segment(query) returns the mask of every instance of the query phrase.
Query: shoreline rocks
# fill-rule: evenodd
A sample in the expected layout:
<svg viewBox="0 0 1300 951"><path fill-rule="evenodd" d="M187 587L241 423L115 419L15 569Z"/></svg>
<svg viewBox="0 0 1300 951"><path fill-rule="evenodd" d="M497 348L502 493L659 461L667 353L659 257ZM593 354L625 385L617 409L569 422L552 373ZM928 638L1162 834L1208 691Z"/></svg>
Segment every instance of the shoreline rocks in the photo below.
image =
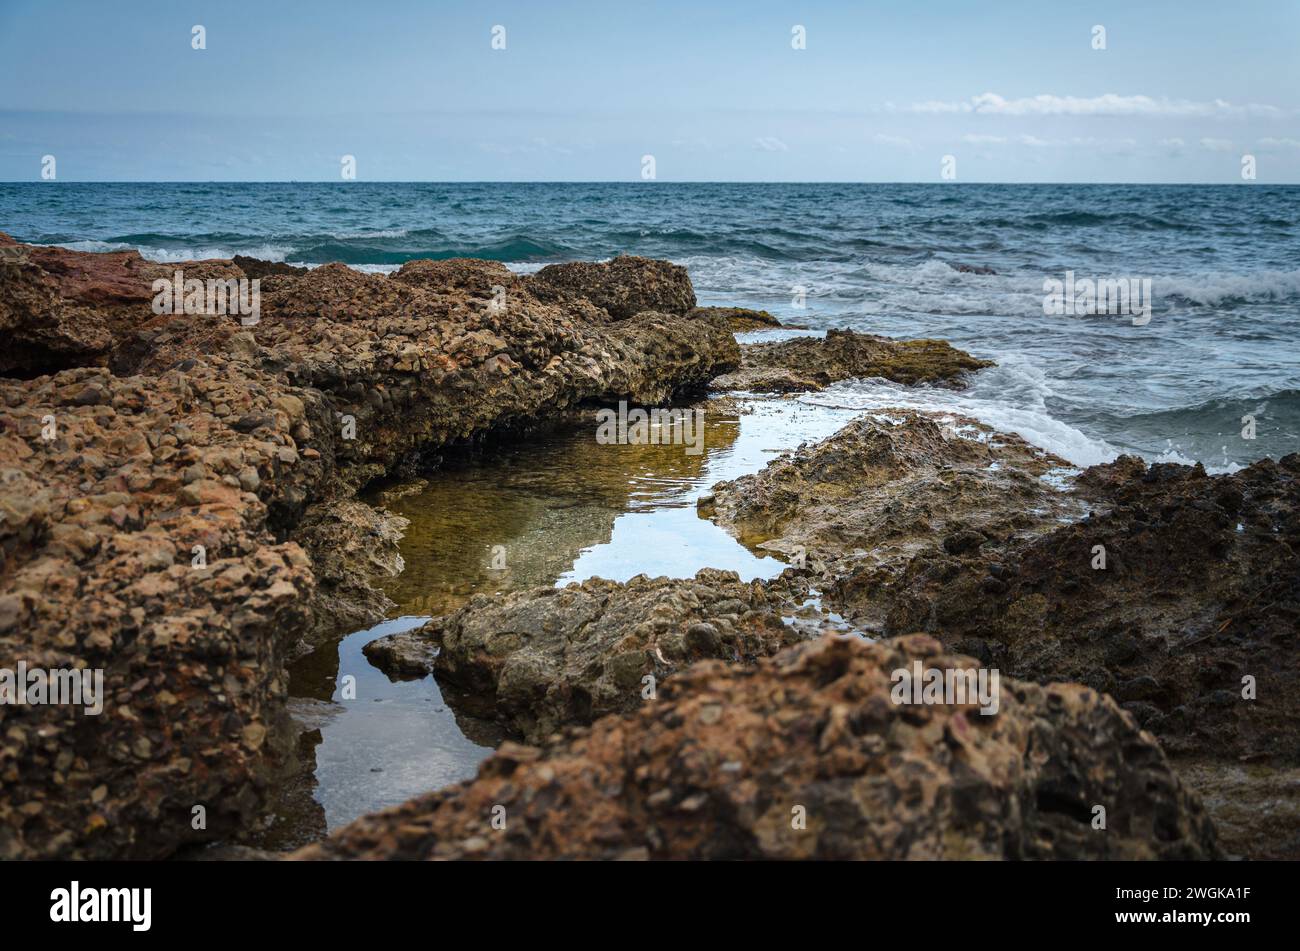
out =
<svg viewBox="0 0 1300 951"><path fill-rule="evenodd" d="M888 637L920 630L1006 674L1039 682L1071 681L1115 697L1179 764L1187 759L1186 782L1224 815L1230 851L1250 857L1300 855L1300 788L1292 781L1300 762L1296 632L1300 630L1300 455L1261 461L1233 474L1208 476L1201 467L1144 463L1130 456L1078 473L1013 436L994 432L970 419L885 409L856 420L831 438L773 461L762 472L715 486L700 509L749 546L801 557L827 599L857 626ZM1233 804L1242 800L1271 803L1269 820L1252 823Z"/></svg>
<svg viewBox="0 0 1300 951"><path fill-rule="evenodd" d="M705 660L667 681L660 696L633 713L604 716L589 727L573 728L543 749L506 744L483 764L476 778L358 820L291 856L297 859L1205 859L1219 857L1211 825L1196 799L1182 787L1158 746L1111 699L1079 685L1002 682L1001 709L987 717L968 705L904 705L891 700L891 673L919 661L934 669L969 669L975 660L945 654L936 640L920 635L879 643L829 636L790 648L752 668ZM1106 829L1092 827L1097 805L1106 808Z"/></svg>
<svg viewBox="0 0 1300 951"><path fill-rule="evenodd" d="M710 385L713 390L745 390L753 392L792 392L821 390L833 383L853 378L882 378L907 385L927 383L958 387L964 386L966 374L991 366L992 362L976 358L938 339L898 340L844 330L829 330L825 337L801 337L777 342L748 344L741 348L740 368L714 379Z"/></svg>
<svg viewBox="0 0 1300 951"><path fill-rule="evenodd" d="M779 329L785 326L775 316L764 310L756 310L734 307L697 307L690 311L690 316L701 318L722 318L734 332L745 332L761 330Z"/></svg>
<svg viewBox="0 0 1300 951"><path fill-rule="evenodd" d="M1067 676L1084 682L1102 677L1098 687L1134 704L1134 711L1171 751L1258 759L1271 754L1300 764L1300 672L1294 664L1300 612L1300 454L1262 461L1232 474L1208 476L1202 468L1168 464L1145 466L1131 456L1088 470L1080 480L1107 484L1108 510L1063 527L1018 550L1006 590L974 598L958 576L948 582L952 596L972 596L961 627L952 630L972 644L979 638L1033 676ZM1253 676L1258 700L1241 700L1242 676ZM1233 703L1223 703L1217 691L1232 693Z"/></svg>
<svg viewBox="0 0 1300 951"><path fill-rule="evenodd" d="M381 638L364 647L365 654L382 669L403 676L422 669L482 700L484 715L494 716L516 733L535 743L569 724L587 723L609 712L634 710L666 678L698 659L713 658L742 663L770 655L802 638L795 628L782 622L779 597L760 582L742 583L736 573L704 568L692 579L634 578L624 584L596 578L562 588L542 587L495 597L479 595L451 615L433 620L418 631Z"/></svg>
<svg viewBox="0 0 1300 951"><path fill-rule="evenodd" d="M888 594L912 561L925 551L940 565L955 552L982 551L986 557L1013 538L1028 537L1085 514L1085 502L1061 490L1052 478L1072 471L1067 463L1011 434L999 433L973 419L898 408L864 414L824 441L781 455L757 473L714 485L697 508L753 550L778 554L816 575L834 603L865 629L879 632L886 629ZM917 623L911 630L931 628Z"/></svg>
<svg viewBox="0 0 1300 951"><path fill-rule="evenodd" d="M0 268L0 326L12 337L0 378L0 657L48 667L104 668L107 699L99 717L60 705L0 706L0 858L159 858L187 844L222 838L245 823L263 797L284 706L286 656L328 623L312 611L325 605L378 610L365 578L376 557L350 533L375 531L391 547L396 524L380 527L360 508L341 518L333 508L377 477L435 460L439 448L573 407L623 399L653 404L704 384L739 361L736 344L725 322L683 316L690 307L675 271L663 262L623 261L591 285L582 272L564 281L563 304L544 303L531 292L535 284L490 261L411 262L389 278L329 265L303 273L265 272L258 324L244 327L236 314L153 314L151 280L162 276L241 278L247 273L226 260L155 265L130 252L96 254L17 245L19 262ZM585 289L625 307L644 297L673 301L679 313L610 314L579 294ZM320 561L316 566L294 538L300 530ZM627 279L638 289L619 297L616 281ZM191 823L199 806L207 820L199 830Z"/></svg>

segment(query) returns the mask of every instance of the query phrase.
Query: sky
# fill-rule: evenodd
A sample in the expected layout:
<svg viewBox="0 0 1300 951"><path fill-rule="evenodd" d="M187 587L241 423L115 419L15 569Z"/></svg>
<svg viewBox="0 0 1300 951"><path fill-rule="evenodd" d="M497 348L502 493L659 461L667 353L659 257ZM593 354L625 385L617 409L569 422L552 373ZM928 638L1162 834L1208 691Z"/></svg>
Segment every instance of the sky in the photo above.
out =
<svg viewBox="0 0 1300 951"><path fill-rule="evenodd" d="M39 181L49 155L58 181L340 181L349 155L358 181L634 181L652 172L657 181L943 181L1030 182L1241 182L1243 157L1251 155L1259 183L1300 183L1300 2L1290 0L1073 2L844 0L840 2L614 2L440 2L436 0L165 0L0 0L0 181Z"/></svg>

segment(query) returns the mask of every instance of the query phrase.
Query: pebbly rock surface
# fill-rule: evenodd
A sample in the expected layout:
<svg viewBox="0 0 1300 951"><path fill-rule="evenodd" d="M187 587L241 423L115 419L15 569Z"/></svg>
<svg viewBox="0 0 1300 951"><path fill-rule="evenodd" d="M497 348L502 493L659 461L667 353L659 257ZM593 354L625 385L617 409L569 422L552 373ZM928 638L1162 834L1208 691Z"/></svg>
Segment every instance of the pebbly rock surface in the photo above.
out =
<svg viewBox="0 0 1300 951"><path fill-rule="evenodd" d="M107 696L100 716L66 705L0 705L0 857L146 858L167 855L182 845L223 837L243 823L263 796L267 755L282 733L286 654L330 630L330 605L378 611L360 592L395 529L362 510L330 508L373 479L434 458L441 447L583 405L663 401L682 388L697 388L739 360L726 322L644 311L617 321L590 300L544 303L500 264L473 261L411 262L389 278L334 266L260 277L260 320L248 326L236 315L153 313L151 281L162 276L238 278L246 273L227 260L153 266L133 253L97 254L16 245L6 237L0 269L0 326L9 336L0 391L0 659L48 668L102 668ZM617 274L653 289L668 265L621 262ZM373 531L379 554L356 540ZM200 805L207 821L199 830L192 821Z"/></svg>
<svg viewBox="0 0 1300 951"><path fill-rule="evenodd" d="M1300 603L1300 455L1262 461L1231 475L1208 476L1200 466L1150 465L1130 456L1078 473L1019 439L955 417L890 410L857 420L829 439L775 460L762 472L716 486L700 507L743 541L802 561L828 600L857 626L888 636L921 630L1007 674L1040 682L1073 681L1112 696L1156 738L1223 824L1230 853L1255 857L1300 856L1300 745L1297 658ZM1260 819L1246 822L1239 805L1253 801Z"/></svg>
<svg viewBox="0 0 1300 951"><path fill-rule="evenodd" d="M1069 472L1068 464L1013 435L998 433L973 419L901 409L888 409L860 416L827 440L779 456L759 472L715 485L698 503L699 510L752 548L776 553L817 575L829 595L865 630L884 631L894 588L913 559L927 550L939 564L961 552L988 554L1020 538L1033 537L1083 513L1083 503L1072 494L1062 492L1055 478ZM919 629L933 629L931 619L913 619Z"/></svg>
<svg viewBox="0 0 1300 951"><path fill-rule="evenodd" d="M135 251L80 253L58 248L20 244L0 231L0 329L8 344L0 354L0 376L26 378L71 367L97 363L102 365L117 343L151 316L152 280L172 277L176 267L146 261ZM227 262L191 262L191 278L243 276Z"/></svg>
<svg viewBox="0 0 1300 951"><path fill-rule="evenodd" d="M328 501L311 507L295 530L295 538L305 549L311 561L316 583L312 610L317 622L309 638L304 638L291 652L295 655L310 651L314 643L367 626L386 616L397 605L379 588L380 584L397 576L405 568L399 545L409 521L384 509L378 509L354 499Z"/></svg>
<svg viewBox="0 0 1300 951"><path fill-rule="evenodd" d="M607 262L596 263L579 261L545 266L527 280L528 285L539 299L550 302L562 302L569 298L585 299L603 310L614 320L624 320L644 311L652 311L683 316L695 308L696 298L685 268L663 261L634 256L619 256Z"/></svg>
<svg viewBox="0 0 1300 951"><path fill-rule="evenodd" d="M926 383L960 387L968 373L994 365L989 361L981 360L938 339L898 340L845 330L829 330L825 337L801 337L777 342L748 344L741 348L741 364L739 369L720 376L710 384L714 390L745 390L753 392L791 392L820 390L833 383L852 378L881 378L908 385Z"/></svg>
<svg viewBox="0 0 1300 951"><path fill-rule="evenodd" d="M1211 825L1197 799L1182 786L1156 742L1110 699L1084 686L1001 681L999 712L985 717L971 705L904 705L891 699L891 673L918 660L929 668L969 669L976 661L944 653L937 640L919 634L880 643L830 636L792 647L751 667L706 660L675 676L635 713L604 716L588 728L574 728L543 749L507 744L482 764L476 778L360 819L293 855L300 859L1202 859L1219 857ZM1096 806L1105 807L1105 829L1092 827Z"/></svg>
<svg viewBox="0 0 1300 951"><path fill-rule="evenodd" d="M804 638L798 629L783 622L779 610L782 597L759 582L742 583L736 573L704 568L692 579L636 577L624 584L597 578L559 588L542 587L495 597L477 595L466 606L413 632L380 638L363 648L374 664L399 676L424 670L484 701L482 715L496 718L515 733L536 742L567 725L586 723L609 712L633 710L643 703L643 693L696 660L711 658L750 663Z"/></svg>
<svg viewBox="0 0 1300 951"><path fill-rule="evenodd" d="M0 382L0 665L12 669L20 662L46 669L102 669L105 698L98 716L71 705L0 705L0 857L156 857L206 834L191 828L194 807L204 808L207 830L228 830L247 817L262 789L257 769L283 702L286 634L309 627L313 578L308 558L296 542L279 542L268 529L270 480L285 469L286 436L270 425L260 434L243 434L222 423L205 393L235 382L198 367L148 377L117 378L100 368L72 369L23 383ZM237 473L261 470L264 497L243 487Z"/></svg>
<svg viewBox="0 0 1300 951"><path fill-rule="evenodd" d="M735 307L696 307L690 312L690 316L701 318L723 318L734 332L744 332L775 329L783 327L780 321L767 311Z"/></svg>
<svg viewBox="0 0 1300 951"><path fill-rule="evenodd" d="M912 628L936 617L945 639L1029 678L1077 680L1114 695L1173 753L1300 766L1300 474L1300 454L1263 461L1230 475L1208 476L1200 466L1147 465L1130 456L1089 470L1079 479L1106 497L1107 507L1011 550L998 585L985 584L989 566L969 557L941 575L921 566L910 572L892 616L895 628ZM1254 700L1243 697L1246 677L1253 678Z"/></svg>

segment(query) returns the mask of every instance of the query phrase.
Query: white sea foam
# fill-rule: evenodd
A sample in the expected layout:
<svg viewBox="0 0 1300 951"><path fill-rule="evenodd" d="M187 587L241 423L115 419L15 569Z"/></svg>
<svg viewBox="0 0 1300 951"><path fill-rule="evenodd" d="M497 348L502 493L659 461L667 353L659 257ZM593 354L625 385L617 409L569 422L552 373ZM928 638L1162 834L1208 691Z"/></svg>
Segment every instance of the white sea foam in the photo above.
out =
<svg viewBox="0 0 1300 951"><path fill-rule="evenodd" d="M1300 270L1262 270L1248 274L1212 274L1201 277L1169 277L1157 278L1154 283L1154 293L1159 297L1178 297L1197 304L1214 305L1230 300L1239 300L1256 302L1286 299L1300 295Z"/></svg>
<svg viewBox="0 0 1300 951"><path fill-rule="evenodd" d="M937 387L907 386L881 380L849 381L835 385L819 393L805 395L802 400L816 405L877 411L887 407L901 407L933 412L956 413L974 418L998 431L1013 433L1079 467L1085 467L1114 460L1121 452L1104 440L1088 436L1076 428L1051 416L1043 405L1051 391L1042 373L1025 362L1010 361L980 373L975 385L962 392Z"/></svg>
<svg viewBox="0 0 1300 951"><path fill-rule="evenodd" d="M175 263L194 260L217 259L229 259L238 254L274 262L284 262L286 254L292 249L284 246L264 245L256 248L235 250L218 247L161 248L142 245L94 240L87 240L52 246L64 247L74 251L95 252L134 250L147 260L159 263Z"/></svg>

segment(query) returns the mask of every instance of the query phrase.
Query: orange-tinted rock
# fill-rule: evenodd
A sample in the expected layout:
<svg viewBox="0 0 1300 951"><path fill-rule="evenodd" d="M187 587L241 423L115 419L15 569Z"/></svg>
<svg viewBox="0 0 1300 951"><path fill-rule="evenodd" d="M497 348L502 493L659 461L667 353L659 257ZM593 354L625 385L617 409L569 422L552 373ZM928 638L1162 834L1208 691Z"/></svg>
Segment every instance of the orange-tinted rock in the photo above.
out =
<svg viewBox="0 0 1300 951"><path fill-rule="evenodd" d="M1109 698L1079 685L1041 685L1001 680L999 712L985 717L972 705L904 705L891 698L892 672L920 660L926 667L970 669L974 660L946 654L933 638L916 636L880 643L830 637L794 647L751 668L707 660L674 677L636 713L605 717L542 749L506 744L481 766L477 778L358 820L295 855L301 859L1202 859L1218 857L1212 829L1198 801L1181 786L1157 744ZM1103 806L1104 829L1094 825Z"/></svg>

